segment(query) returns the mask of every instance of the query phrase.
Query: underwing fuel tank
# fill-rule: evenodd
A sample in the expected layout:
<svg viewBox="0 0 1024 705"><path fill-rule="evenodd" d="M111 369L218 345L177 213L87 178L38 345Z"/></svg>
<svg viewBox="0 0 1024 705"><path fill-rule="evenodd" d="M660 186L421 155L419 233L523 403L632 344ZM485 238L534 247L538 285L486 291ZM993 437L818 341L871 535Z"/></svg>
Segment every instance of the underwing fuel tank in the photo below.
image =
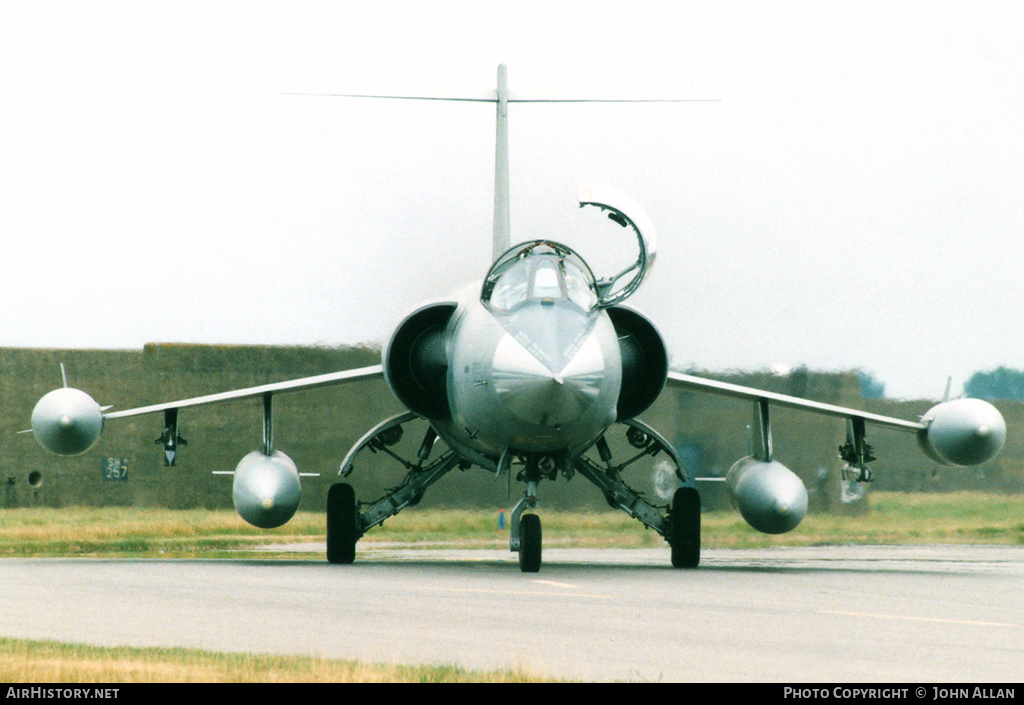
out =
<svg viewBox="0 0 1024 705"><path fill-rule="evenodd" d="M918 435L919 446L930 458L944 465L966 466L982 464L997 454L1005 442L1006 430L1005 420L996 408L984 400L965 398L941 403L931 408L920 420L927 426Z"/></svg>
<svg viewBox="0 0 1024 705"><path fill-rule="evenodd" d="M726 485L731 500L746 522L761 533L774 534L786 533L797 527L806 513L808 500L806 488L798 476L777 461L764 462L751 457L745 457L736 462L726 476Z"/></svg>
<svg viewBox="0 0 1024 705"><path fill-rule="evenodd" d="M257 527L267 529L279 527L289 521L296 511L301 499L301 488L299 475L295 463L286 455L277 450L270 457L259 451L253 451L242 459L235 470L232 493L235 509L244 520Z"/></svg>
<svg viewBox="0 0 1024 705"><path fill-rule="evenodd" d="M70 456L82 454L91 448L98 439L103 427L103 414L100 406L90 395L78 389L64 387L52 391L41 398L34 408L31 417L32 432L39 444L49 451L59 455Z"/></svg>

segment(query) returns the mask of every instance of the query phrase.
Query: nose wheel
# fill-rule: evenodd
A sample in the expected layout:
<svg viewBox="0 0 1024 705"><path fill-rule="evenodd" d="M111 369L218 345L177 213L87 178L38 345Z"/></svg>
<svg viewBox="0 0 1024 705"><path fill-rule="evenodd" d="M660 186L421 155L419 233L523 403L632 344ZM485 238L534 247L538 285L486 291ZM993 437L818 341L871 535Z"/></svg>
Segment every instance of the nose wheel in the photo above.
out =
<svg viewBox="0 0 1024 705"><path fill-rule="evenodd" d="M522 516L519 526L519 560L521 571L525 573L534 573L539 572L541 564L542 548L542 533L540 517L535 514L527 514Z"/></svg>
<svg viewBox="0 0 1024 705"><path fill-rule="evenodd" d="M513 508L511 516L510 551L518 553L521 572L534 573L539 572L542 560L542 533L540 516L535 513L523 513L527 510L535 510L537 505L536 498L528 495Z"/></svg>

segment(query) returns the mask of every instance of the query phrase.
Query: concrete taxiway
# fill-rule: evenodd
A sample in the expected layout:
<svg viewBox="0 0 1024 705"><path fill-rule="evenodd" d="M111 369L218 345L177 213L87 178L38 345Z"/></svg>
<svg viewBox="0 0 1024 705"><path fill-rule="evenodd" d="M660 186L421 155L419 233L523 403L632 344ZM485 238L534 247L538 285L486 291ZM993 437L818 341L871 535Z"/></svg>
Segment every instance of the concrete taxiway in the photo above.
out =
<svg viewBox="0 0 1024 705"><path fill-rule="evenodd" d="M506 551L422 550L388 547L362 550L353 566L332 566L318 555L297 553L295 560L179 560L7 559L0 561L0 635L109 645L186 646L222 651L297 653L374 661L457 664L471 668L523 667L540 674L594 681L925 682L1013 682L1019 680L1024 659L1024 547L930 546L704 550L701 568L689 572L669 568L667 549L633 550L546 549L541 573L521 574L514 555Z"/></svg>

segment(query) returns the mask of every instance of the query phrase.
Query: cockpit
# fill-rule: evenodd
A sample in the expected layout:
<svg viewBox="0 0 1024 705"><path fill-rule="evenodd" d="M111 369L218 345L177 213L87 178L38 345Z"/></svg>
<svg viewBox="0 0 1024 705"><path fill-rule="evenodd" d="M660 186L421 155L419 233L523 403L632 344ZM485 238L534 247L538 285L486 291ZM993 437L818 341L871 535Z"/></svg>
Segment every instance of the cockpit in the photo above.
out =
<svg viewBox="0 0 1024 705"><path fill-rule="evenodd" d="M597 306L598 297L595 279L588 266L574 251L562 245L548 241L532 241L518 246L508 251L494 264L486 277L480 299L491 311L498 312L513 311L526 302L535 301L545 305L554 305L558 302L563 302L589 312Z"/></svg>

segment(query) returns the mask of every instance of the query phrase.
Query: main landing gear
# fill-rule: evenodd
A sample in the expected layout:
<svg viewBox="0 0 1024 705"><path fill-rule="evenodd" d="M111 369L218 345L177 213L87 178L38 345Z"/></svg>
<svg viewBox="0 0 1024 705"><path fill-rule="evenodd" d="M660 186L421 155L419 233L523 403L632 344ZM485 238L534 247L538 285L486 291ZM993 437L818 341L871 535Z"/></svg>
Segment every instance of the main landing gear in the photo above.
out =
<svg viewBox="0 0 1024 705"><path fill-rule="evenodd" d="M380 524L406 507L413 506L419 502L427 488L462 461L450 450L446 450L433 460L429 460L437 438L435 430L428 424L413 460L407 460L394 449L404 435L404 426L412 422L424 421L414 413L408 412L388 419L371 429L352 449L341 464L340 474L345 477L352 472L354 458L364 449L391 457L409 472L401 484L389 490L383 497L372 503L366 511L360 512L352 486L345 483L334 484L329 488L327 506L327 561L337 564L350 564L355 560L355 544L369 529Z"/></svg>
<svg viewBox="0 0 1024 705"><path fill-rule="evenodd" d="M671 564L677 568L696 568L700 560L700 497L674 448L654 430L636 419L617 424L585 453L572 459L566 454L514 454L509 450L496 465L498 474L511 473L514 464L522 469L516 478L525 482L525 494L511 512L510 550L518 555L520 568L523 573L538 573L542 564L542 531L537 488L542 480L581 475L599 488L610 506L622 510L663 537L671 548ZM390 457L407 470L405 479L361 513L351 484L337 483L329 489L327 504L327 560L334 564L349 564L355 560L356 544L366 531L409 506L417 505L427 488L456 466L467 468L470 464L450 449L431 454L438 437L432 426L412 412L390 418L370 430L353 448L342 462L340 475L347 476L353 470L353 461L362 450ZM406 426L413 425L405 445L401 443ZM625 453L626 460L620 463L613 460L615 453Z"/></svg>

